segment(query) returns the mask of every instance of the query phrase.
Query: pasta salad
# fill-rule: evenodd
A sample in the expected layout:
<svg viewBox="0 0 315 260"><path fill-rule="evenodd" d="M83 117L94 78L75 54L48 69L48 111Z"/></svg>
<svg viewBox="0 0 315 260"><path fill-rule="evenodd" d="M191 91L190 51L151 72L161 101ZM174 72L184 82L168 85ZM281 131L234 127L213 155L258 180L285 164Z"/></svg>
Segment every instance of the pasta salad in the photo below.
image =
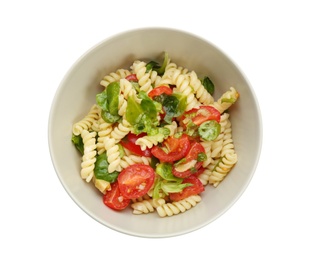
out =
<svg viewBox="0 0 315 260"><path fill-rule="evenodd" d="M213 95L215 87L209 77L200 78L195 71L178 66L165 54L161 64L155 61L148 62L137 60L132 63L129 69L119 69L105 76L100 83L105 89L96 95L95 103L81 120L73 124L72 131L72 142L82 156L80 177L87 182L91 182L102 193L104 204L114 210L123 210L131 207L133 214L139 214L157 212L160 217L171 216L188 210L200 202L202 193L208 184L217 187L224 179L237 162L237 155L235 151L232 136L229 108L238 100L239 94L234 87L230 87L218 100L214 100Z"/></svg>

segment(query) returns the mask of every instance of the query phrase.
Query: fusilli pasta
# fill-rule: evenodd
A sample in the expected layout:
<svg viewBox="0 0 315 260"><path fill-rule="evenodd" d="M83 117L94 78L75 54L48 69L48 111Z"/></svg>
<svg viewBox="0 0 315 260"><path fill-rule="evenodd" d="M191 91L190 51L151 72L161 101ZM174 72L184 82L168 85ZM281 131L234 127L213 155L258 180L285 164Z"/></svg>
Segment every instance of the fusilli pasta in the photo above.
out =
<svg viewBox="0 0 315 260"><path fill-rule="evenodd" d="M82 130L90 130L92 125L99 119L99 115L100 111L99 107L97 105L93 105L86 116L81 120L73 125L73 126L72 130L73 134L77 136L81 134Z"/></svg>
<svg viewBox="0 0 315 260"><path fill-rule="evenodd" d="M85 117L72 125L72 140L82 155L81 160L81 178L87 182L93 182L95 187L103 194L104 198L118 194L116 204L126 200L134 215L156 212L159 217L173 216L186 211L197 205L201 200L201 193L207 184L217 187L232 169L238 160L232 136L232 127L227 110L239 98L239 94L233 86L215 101L196 72L177 65L166 56L162 66L156 66L156 64L139 60L134 61L128 69L121 68L104 76L99 83L105 90L96 97L96 104L92 105ZM200 130L203 122L208 123L215 120L216 136L211 139L202 133L208 129ZM123 194L122 185L133 183L140 194L134 197ZM130 179L119 183L119 178L127 172ZM157 157L156 148L165 153L165 158ZM209 110L202 110L206 107L211 108L218 116L209 115ZM151 172L151 184L147 184L145 176ZM183 199L181 191L187 188L187 192ZM192 184L195 189L188 191ZM130 173L130 168L136 171ZM118 186L119 192L114 191ZM206 128L212 126L207 123ZM136 176L133 180L131 174ZM145 172L139 172L144 168Z"/></svg>
<svg viewBox="0 0 315 260"><path fill-rule="evenodd" d="M96 142L95 135L96 137L96 132L88 132L88 131L84 129L81 133L83 141L84 147L84 153L82 157L81 170L81 177L87 181L85 182L90 182L94 175L94 171L93 171L95 166L94 164L96 160Z"/></svg>
<svg viewBox="0 0 315 260"><path fill-rule="evenodd" d="M195 206L201 201L201 197L198 195L194 195L185 199L175 202L163 204L157 207L156 209L160 217L171 216L176 215L180 213L182 213L190 209Z"/></svg>

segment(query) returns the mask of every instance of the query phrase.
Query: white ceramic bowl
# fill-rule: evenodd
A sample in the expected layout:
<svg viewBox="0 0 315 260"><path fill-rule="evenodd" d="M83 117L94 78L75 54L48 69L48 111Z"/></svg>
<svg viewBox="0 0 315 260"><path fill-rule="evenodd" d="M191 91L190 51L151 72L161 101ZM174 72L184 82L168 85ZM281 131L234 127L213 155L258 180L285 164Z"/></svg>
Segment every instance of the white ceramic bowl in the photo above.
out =
<svg viewBox="0 0 315 260"><path fill-rule="evenodd" d="M198 229L212 222L225 212L234 204L244 191L252 178L259 159L262 142L262 125L259 107L253 90L244 75L231 59L211 43L195 35L177 30L162 28L143 28L122 33L105 40L89 50L71 67L58 88L51 107L49 122L49 142L51 157L57 174L64 188L79 207L97 221L112 229L126 234L143 237L167 237L181 235ZM227 177L217 188L207 185L206 190L202 195L202 200L196 207L181 214L170 217L161 218L156 214L133 215L131 209L118 212L111 210L102 203L102 195L93 185L82 180L80 176L80 168L81 158L71 142L72 125L85 116L91 105L95 103L95 95L103 89L99 84L100 80L107 74L120 68L128 68L135 59L161 59L164 51L168 52L172 61L191 70L195 70L197 74L208 75L215 85L215 100L232 85L240 94L240 98L230 110L234 143L238 158L238 162Z"/></svg>

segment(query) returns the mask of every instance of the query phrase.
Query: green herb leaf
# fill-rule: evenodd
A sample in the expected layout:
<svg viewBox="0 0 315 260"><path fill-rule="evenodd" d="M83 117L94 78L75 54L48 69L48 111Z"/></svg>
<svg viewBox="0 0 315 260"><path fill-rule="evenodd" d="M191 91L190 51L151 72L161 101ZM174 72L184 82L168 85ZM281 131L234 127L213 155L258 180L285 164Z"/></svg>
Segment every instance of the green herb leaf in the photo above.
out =
<svg viewBox="0 0 315 260"><path fill-rule="evenodd" d="M118 115L119 96L120 92L120 84L117 82L113 82L109 84L106 89L107 93L108 105L108 111L113 115Z"/></svg>
<svg viewBox="0 0 315 260"><path fill-rule="evenodd" d="M162 182L161 184L161 188L166 195L168 195L170 193L175 193L180 192L185 188L193 185L190 183L176 183Z"/></svg>
<svg viewBox="0 0 315 260"><path fill-rule="evenodd" d="M149 61L151 62L147 63L146 68L146 73L147 73L151 70L157 71L158 75L163 75L168 62L168 53L164 53L164 58L162 66L160 66L158 62L154 61Z"/></svg>
<svg viewBox="0 0 315 260"><path fill-rule="evenodd" d="M201 82L203 86L204 86L208 93L210 93L212 95L214 94L214 90L215 88L213 82L208 78L210 77L204 77L203 81L202 79Z"/></svg>
<svg viewBox="0 0 315 260"><path fill-rule="evenodd" d="M158 113L156 105L154 101L148 97L145 92L140 92L138 97L142 99L140 104L136 102L134 97L129 96L126 111L126 118L128 122L132 125L136 134L143 132L150 133L156 128L158 124L157 113Z"/></svg>
<svg viewBox="0 0 315 260"><path fill-rule="evenodd" d="M155 70L160 68L160 65L155 61L149 61L151 62L147 63L146 68L146 73L147 73L152 70Z"/></svg>
<svg viewBox="0 0 315 260"><path fill-rule="evenodd" d="M172 119L181 115L184 113L187 105L187 98L186 96L179 93L174 93L171 95L164 95L162 99L163 101L162 105L166 114L164 118L165 121L170 124L172 123Z"/></svg>
<svg viewBox="0 0 315 260"><path fill-rule="evenodd" d="M168 59L168 53L165 52L164 57L163 63L161 67L157 69L156 70L158 74L159 75L163 75L165 71L166 65L167 67Z"/></svg>
<svg viewBox="0 0 315 260"><path fill-rule="evenodd" d="M236 98L232 97L230 98L223 98L221 99L221 103L225 103L223 102L228 103L234 104L236 102Z"/></svg>
<svg viewBox="0 0 315 260"><path fill-rule="evenodd" d="M104 120L109 123L113 123L118 121L121 117L118 113L119 96L120 90L120 84L117 82L111 82L103 92L96 95L96 100L97 104L101 107L102 110L101 115Z"/></svg>
<svg viewBox="0 0 315 260"><path fill-rule="evenodd" d="M201 152L202 153L198 153L197 158L197 162L202 162L207 160L207 155L205 153Z"/></svg>
<svg viewBox="0 0 315 260"><path fill-rule="evenodd" d="M95 164L94 173L96 179L99 179L107 181L111 183L115 182L116 181L119 174L119 172L115 171L111 173L108 172L108 164L106 152L102 154L97 156Z"/></svg>
<svg viewBox="0 0 315 260"><path fill-rule="evenodd" d="M75 136L77 135L72 134L72 138L71 140L72 142L75 146L78 151L83 155L84 153L84 146L83 141L81 135Z"/></svg>
<svg viewBox="0 0 315 260"><path fill-rule="evenodd" d="M168 163L160 163L156 168L156 173L160 176L165 180L168 181L172 181L177 183L181 183L183 179L177 177L172 174L172 164Z"/></svg>
<svg viewBox="0 0 315 260"><path fill-rule="evenodd" d="M201 124L198 129L198 132L201 138L208 141L211 141L216 139L220 133L221 129L221 125L216 121L214 120L210 120Z"/></svg>

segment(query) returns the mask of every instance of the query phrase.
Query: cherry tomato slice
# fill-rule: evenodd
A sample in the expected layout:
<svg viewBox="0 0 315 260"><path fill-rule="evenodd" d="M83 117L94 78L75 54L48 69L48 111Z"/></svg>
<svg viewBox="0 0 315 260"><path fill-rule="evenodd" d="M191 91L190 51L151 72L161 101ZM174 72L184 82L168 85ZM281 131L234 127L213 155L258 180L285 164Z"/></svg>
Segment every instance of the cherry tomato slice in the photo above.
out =
<svg viewBox="0 0 315 260"><path fill-rule="evenodd" d="M138 80L136 74L131 74L125 77L125 79L127 79L129 81L138 82Z"/></svg>
<svg viewBox="0 0 315 260"><path fill-rule="evenodd" d="M183 189L181 192L177 193L169 193L169 196L172 201L178 201L186 198L190 196L199 194L204 191L204 187L200 180L195 176L193 175L190 176L184 179L182 183L190 183L193 185Z"/></svg>
<svg viewBox="0 0 315 260"><path fill-rule="evenodd" d="M120 192L118 182L116 182L111 184L111 189L104 194L103 199L103 203L107 206L115 210L122 210L126 208L129 204L130 203L130 199L125 198Z"/></svg>
<svg viewBox="0 0 315 260"><path fill-rule="evenodd" d="M196 125L200 125L204 122L211 120L216 120L219 124L221 116L221 115L219 111L215 108L211 106L200 106L200 108L198 109L193 109L185 113L184 116L185 117L191 118L192 122Z"/></svg>
<svg viewBox="0 0 315 260"><path fill-rule="evenodd" d="M164 94L169 95L173 94L172 93L172 89L170 87L166 86L162 86L164 85L160 86L159 86L151 90L148 94L149 97L152 98L156 96L158 96L164 93Z"/></svg>
<svg viewBox="0 0 315 260"><path fill-rule="evenodd" d="M156 146L155 146L151 149L151 153L162 162L173 162L177 160L181 159L186 156L190 148L190 142L188 136L189 135L184 134L179 138L177 138L173 136L168 137L162 144L162 147Z"/></svg>
<svg viewBox="0 0 315 260"><path fill-rule="evenodd" d="M121 140L121 142L122 146L134 153L141 156L150 157L152 156L151 151L152 150L148 148L144 150L141 150L141 148L139 145L135 144L138 138L145 136L145 133L137 135L130 133L125 138Z"/></svg>
<svg viewBox="0 0 315 260"><path fill-rule="evenodd" d="M204 162L199 162L197 161L199 153L205 153L205 149L204 148L200 143L196 142L194 142L191 146L191 147L186 157L185 163L184 161L183 164L189 164L192 160L196 160L197 162L196 162L194 166L193 166L189 169L185 171L177 171L175 165L172 170L173 175L180 178L185 178L197 172L201 167L203 163Z"/></svg>
<svg viewBox="0 0 315 260"><path fill-rule="evenodd" d="M123 170L121 172L118 177L119 188L122 194L126 198L131 199L135 199L140 197L146 194L152 186L155 178L155 174L154 170L150 166L142 164L135 164L129 166Z"/></svg>
<svg viewBox="0 0 315 260"><path fill-rule="evenodd" d="M194 142L193 144L192 142L191 148L188 153L186 157L186 162L188 162L192 160L197 160L199 152L200 153L205 153L205 149L204 148L200 143L196 142Z"/></svg>

